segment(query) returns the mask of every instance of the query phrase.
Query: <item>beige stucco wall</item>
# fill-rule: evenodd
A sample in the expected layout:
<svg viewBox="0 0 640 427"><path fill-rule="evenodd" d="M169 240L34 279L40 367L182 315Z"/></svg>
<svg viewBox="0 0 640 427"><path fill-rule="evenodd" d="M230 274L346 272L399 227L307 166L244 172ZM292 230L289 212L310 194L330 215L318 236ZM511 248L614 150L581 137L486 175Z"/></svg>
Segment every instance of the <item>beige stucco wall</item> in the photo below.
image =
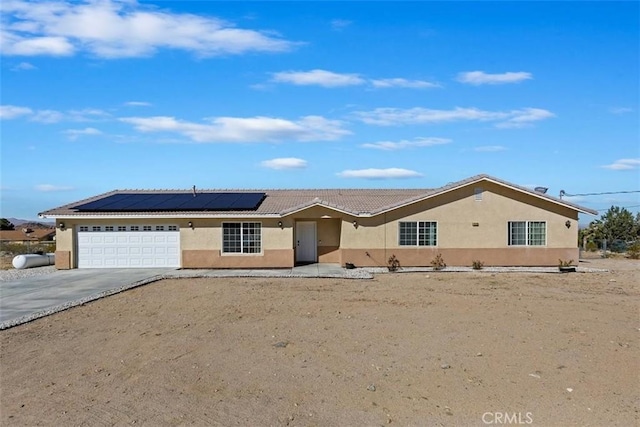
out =
<svg viewBox="0 0 640 427"><path fill-rule="evenodd" d="M437 221L437 248L507 248L508 221L545 221L547 226L546 248L572 248L577 247L578 220L576 212L553 203L531 197L522 197L522 193L499 186L484 183L482 201L475 201L474 186L466 187L445 194L434 199L430 199L372 218L358 218L358 228L354 227L350 224L353 218L346 218L342 228L342 248L406 248L398 245L398 223L402 221ZM571 227L567 228L564 222L571 220Z"/></svg>

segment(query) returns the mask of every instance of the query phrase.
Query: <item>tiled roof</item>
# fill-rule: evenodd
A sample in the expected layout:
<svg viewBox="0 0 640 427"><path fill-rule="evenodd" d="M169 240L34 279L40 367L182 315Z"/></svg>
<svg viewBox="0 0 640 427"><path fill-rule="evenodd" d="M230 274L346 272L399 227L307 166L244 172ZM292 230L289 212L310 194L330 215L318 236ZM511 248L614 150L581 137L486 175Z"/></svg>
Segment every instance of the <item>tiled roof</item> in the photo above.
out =
<svg viewBox="0 0 640 427"><path fill-rule="evenodd" d="M109 216L128 215L161 216L166 214L192 216L284 216L316 205L325 206L355 216L371 216L395 209L457 188L483 180L489 180L566 206L584 213L598 214L597 212L547 195L541 194L527 188L512 184L487 175L478 175L464 180L448 184L436 189L285 189L217 190L197 190L202 193L211 192L264 192L267 196L255 211L226 211L204 212L200 211L142 212L79 212L75 207L119 193L153 194L158 193L191 193L193 190L116 190L46 211L39 215L50 217L81 216Z"/></svg>

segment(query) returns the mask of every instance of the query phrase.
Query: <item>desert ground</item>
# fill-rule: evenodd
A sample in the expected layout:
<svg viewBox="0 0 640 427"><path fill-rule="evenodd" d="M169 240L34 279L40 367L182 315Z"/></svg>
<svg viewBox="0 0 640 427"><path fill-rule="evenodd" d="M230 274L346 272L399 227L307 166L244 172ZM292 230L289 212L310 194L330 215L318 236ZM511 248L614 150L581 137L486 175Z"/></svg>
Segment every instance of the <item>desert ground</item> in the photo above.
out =
<svg viewBox="0 0 640 427"><path fill-rule="evenodd" d="M427 426L450 425L628 426L640 424L640 262L621 259L591 259L580 262L581 267L606 268L608 272L555 274L547 273L434 272L377 274L372 280L240 278L177 279L160 281L0 332L0 424L4 426L200 425L241 426Z"/></svg>

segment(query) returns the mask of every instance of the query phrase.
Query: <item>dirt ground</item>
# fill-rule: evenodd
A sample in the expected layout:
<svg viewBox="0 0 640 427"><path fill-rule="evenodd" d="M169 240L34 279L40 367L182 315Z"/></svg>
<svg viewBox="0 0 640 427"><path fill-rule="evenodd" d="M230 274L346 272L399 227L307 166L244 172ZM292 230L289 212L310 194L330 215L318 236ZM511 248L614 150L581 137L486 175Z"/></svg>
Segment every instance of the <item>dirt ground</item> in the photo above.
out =
<svg viewBox="0 0 640 427"><path fill-rule="evenodd" d="M442 272L381 274L370 280L302 279L185 279L161 281L0 332L0 424L4 426L50 425L83 426L105 425L374 426L500 425L509 424L552 426L631 426L640 423L640 262L620 259L593 259L580 262L582 267L607 268L610 272L557 274L457 273Z"/></svg>

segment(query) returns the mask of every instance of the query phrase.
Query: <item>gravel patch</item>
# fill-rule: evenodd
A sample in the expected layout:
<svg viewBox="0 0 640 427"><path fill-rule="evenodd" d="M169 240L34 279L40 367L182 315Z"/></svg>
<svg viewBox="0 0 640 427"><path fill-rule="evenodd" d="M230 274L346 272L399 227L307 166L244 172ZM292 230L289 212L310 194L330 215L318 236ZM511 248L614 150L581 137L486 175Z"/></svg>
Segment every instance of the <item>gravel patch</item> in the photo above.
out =
<svg viewBox="0 0 640 427"><path fill-rule="evenodd" d="M5 281L19 280L19 279L50 274L51 274L57 271L55 266L51 265L51 266L36 267L24 269L17 269L13 268L8 270L0 270L0 282Z"/></svg>

